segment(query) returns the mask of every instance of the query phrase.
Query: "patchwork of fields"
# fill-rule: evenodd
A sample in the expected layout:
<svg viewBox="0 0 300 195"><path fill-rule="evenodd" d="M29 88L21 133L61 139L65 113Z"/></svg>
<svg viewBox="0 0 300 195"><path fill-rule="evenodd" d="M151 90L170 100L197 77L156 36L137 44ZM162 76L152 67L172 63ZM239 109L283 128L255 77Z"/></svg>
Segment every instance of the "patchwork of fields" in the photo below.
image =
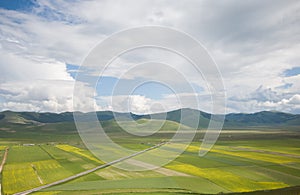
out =
<svg viewBox="0 0 300 195"><path fill-rule="evenodd" d="M9 150L8 157L2 173L2 189L5 194L11 194L22 191L53 182L67 177L88 169L93 168L101 162L94 158L88 151L78 152L82 150L79 149L74 152L68 152L59 148L66 146L62 145L53 146L51 145L35 145L33 146L11 146Z"/></svg>
<svg viewBox="0 0 300 195"><path fill-rule="evenodd" d="M276 189L300 185L300 144L298 140L289 138L284 140L259 140L237 141L219 141L209 153L203 157L198 157L199 146L199 142L193 142L183 154L163 168L140 172L125 171L114 167L107 167L68 182L42 190L32 194L97 194L101 193L108 194L125 194L133 192L136 193L163 194L174 193L178 194L193 193L207 193L211 194L237 192L248 192L258 190L265 190ZM73 146L66 144L50 145L42 144L40 145L27 146L21 145L11 145L8 153L8 157L2 173L2 190L3 194L12 194L47 184L74 175L83 171L91 169L104 163L95 157L88 151L77 146ZM174 143L169 143L165 149L171 151L179 147L182 144ZM4 151L6 146L0 146L0 156ZM145 146L137 143L135 148L144 148ZM129 146L133 148L134 143ZM130 144L126 141L125 145ZM139 161L131 161L137 163Z"/></svg>

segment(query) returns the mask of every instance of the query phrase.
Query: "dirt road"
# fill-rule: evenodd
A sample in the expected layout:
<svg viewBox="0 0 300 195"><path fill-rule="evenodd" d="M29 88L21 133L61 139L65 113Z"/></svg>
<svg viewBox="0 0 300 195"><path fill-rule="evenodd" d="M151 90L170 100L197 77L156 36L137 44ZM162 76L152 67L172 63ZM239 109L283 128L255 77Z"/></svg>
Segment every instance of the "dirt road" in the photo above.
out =
<svg viewBox="0 0 300 195"><path fill-rule="evenodd" d="M167 143L165 142L163 142L144 150L138 152L128 156L121 158L105 164L101 165L89 170L85 171L82 172L72 176L55 182L48 184L32 189L17 193L13 194L16 195L26 195L36 191L38 191L52 186L67 182L68 181L75 179L93 172L97 171L97 170L105 168L117 163L121 162L134 157L141 154L159 147Z"/></svg>
<svg viewBox="0 0 300 195"><path fill-rule="evenodd" d="M9 148L6 148L5 153L3 157L3 158L2 162L0 166L0 173L2 173L2 170L7 158Z"/></svg>
<svg viewBox="0 0 300 195"><path fill-rule="evenodd" d="M0 174L2 174L3 167L6 161L9 149L8 147L7 147L4 154L0 167ZM0 195L2 194L2 187L0 182Z"/></svg>

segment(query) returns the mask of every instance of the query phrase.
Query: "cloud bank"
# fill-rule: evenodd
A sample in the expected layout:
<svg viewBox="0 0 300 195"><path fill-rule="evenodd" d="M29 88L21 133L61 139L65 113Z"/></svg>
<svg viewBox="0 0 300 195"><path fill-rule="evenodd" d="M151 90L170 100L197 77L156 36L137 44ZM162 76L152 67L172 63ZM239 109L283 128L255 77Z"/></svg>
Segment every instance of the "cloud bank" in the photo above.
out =
<svg viewBox="0 0 300 195"><path fill-rule="evenodd" d="M201 42L208 50L218 65L224 81L227 97L227 112L254 112L264 110L277 110L287 112L300 113L300 76L299 72L300 30L300 2L291 0L285 1L243 1L231 0L223 2L215 1L158 1L154 0L104 1L91 0L85 1L62 1L56 2L45 0L40 0L26 8L10 9L0 8L0 109L61 112L66 111L72 111L72 102L73 88L75 80L68 69L66 64L80 65L91 49L111 34L124 29L144 25L160 25L175 28L188 33ZM160 98L155 98L140 94L135 94L131 109L135 112L142 113L150 109L152 104L163 105L167 110L179 107L177 102L172 99L171 94L162 94ZM194 78L194 85L204 90L198 93L202 104L197 108L209 111L210 98L209 94L201 80ZM114 109L125 111L129 108L121 103L115 109L107 103L99 105L96 109ZM116 77L117 73L124 70L116 65L106 76ZM152 52L148 52L143 58L155 55L159 59L166 54ZM140 63L142 58L135 57L130 59ZM193 78L193 71L188 72L188 68L183 69ZM83 103L82 110L88 111L93 108L87 108ZM118 94L119 101L128 98ZM110 98L109 96L96 97L102 100ZM124 64L127 59L120 59L119 64ZM194 107L196 105L189 105L187 100L185 106ZM82 91L83 98L92 99L95 97L85 97ZM94 90L87 85L86 90ZM154 109L158 111L162 108L158 106ZM130 76L126 81L136 78Z"/></svg>

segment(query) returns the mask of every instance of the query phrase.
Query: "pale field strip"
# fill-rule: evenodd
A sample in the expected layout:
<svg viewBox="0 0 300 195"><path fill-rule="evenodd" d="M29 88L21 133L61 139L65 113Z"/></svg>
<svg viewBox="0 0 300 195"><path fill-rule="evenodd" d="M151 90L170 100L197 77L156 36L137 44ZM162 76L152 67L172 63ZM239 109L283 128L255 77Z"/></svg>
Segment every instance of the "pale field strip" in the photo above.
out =
<svg viewBox="0 0 300 195"><path fill-rule="evenodd" d="M300 155L292 154L284 153L275 151L260 149L252 147L244 147L239 146L235 147L229 147L237 150L246 151L248 151L260 153L264 153L276 155L288 157L295 158L300 158Z"/></svg>
<svg viewBox="0 0 300 195"><path fill-rule="evenodd" d="M43 180L42 180L37 171L34 165L32 163L31 166L33 169L40 183L40 184L44 184Z"/></svg>
<svg viewBox="0 0 300 195"><path fill-rule="evenodd" d="M46 188L50 187L73 180L80 177L96 171L110 166L134 157L139 155L157 148L167 143L165 142L163 142L146 149L135 153L130 155L131 156L126 156L122 158L115 160L105 164L100 165L92 169L84 171L69 177L44 185L28 190L16 193L13 195L25 195L29 194L33 192L39 191ZM70 148L68 147L67 147L68 149Z"/></svg>
<svg viewBox="0 0 300 195"><path fill-rule="evenodd" d="M161 167L157 168L157 166L147 163L137 160L133 159L129 159L124 162L140 167L155 171L156 172L166 176L179 176L192 177L194 176L184 173L169 169Z"/></svg>

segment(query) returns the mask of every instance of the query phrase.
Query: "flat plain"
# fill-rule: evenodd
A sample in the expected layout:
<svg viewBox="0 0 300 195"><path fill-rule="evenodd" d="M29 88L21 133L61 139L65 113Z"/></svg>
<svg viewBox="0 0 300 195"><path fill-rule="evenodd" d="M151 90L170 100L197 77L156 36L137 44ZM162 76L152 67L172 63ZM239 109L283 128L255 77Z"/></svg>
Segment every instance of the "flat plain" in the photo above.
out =
<svg viewBox="0 0 300 195"><path fill-rule="evenodd" d="M35 192L33 194L125 194L131 193L150 194L185 194L189 193L202 194L236 193L282 189L293 189L300 184L300 143L297 138L282 135L271 139L267 139L267 134L261 134L260 138L244 139L245 135L258 134L259 130L241 132L232 130L230 138L225 130L220 139L211 150L203 157L198 156L200 145L199 141L192 142L185 152L173 161L162 168L145 171L127 171L111 166L99 170L71 181ZM9 144L9 151L7 160L2 173L2 194L12 194L47 184L93 168L104 163L84 148L84 144L55 143L34 143L26 144L22 141L12 142L7 142L0 147L2 155L5 148ZM161 141L160 137L151 137L147 143L133 139L120 139L119 143L128 148L134 148L138 151L144 149ZM181 147L181 143L171 143L166 144L165 150L172 150ZM113 138L121 135L112 134ZM4 139L1 143L5 143Z"/></svg>

